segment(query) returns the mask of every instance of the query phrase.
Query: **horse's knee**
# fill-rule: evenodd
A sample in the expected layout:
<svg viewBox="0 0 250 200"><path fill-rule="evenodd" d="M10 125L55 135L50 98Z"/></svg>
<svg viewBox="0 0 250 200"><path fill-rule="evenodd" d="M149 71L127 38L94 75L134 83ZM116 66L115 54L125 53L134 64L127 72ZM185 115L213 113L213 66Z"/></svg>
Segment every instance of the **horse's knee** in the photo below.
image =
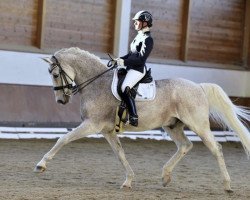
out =
<svg viewBox="0 0 250 200"><path fill-rule="evenodd" d="M188 141L188 142L179 146L178 149L181 154L184 155L189 152L192 148L193 147L193 143L190 141Z"/></svg>

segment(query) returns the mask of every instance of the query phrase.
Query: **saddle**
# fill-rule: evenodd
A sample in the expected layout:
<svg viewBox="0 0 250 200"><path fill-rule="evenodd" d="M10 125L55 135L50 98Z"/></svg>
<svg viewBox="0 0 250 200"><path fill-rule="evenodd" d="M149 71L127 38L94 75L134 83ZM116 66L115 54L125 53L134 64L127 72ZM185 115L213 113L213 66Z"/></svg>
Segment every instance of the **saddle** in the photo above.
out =
<svg viewBox="0 0 250 200"><path fill-rule="evenodd" d="M132 93L132 95L135 99L135 101L149 101L154 99L156 94L156 89L155 82L153 79L151 75L151 69L148 69L144 77L131 89ZM119 68L121 69L115 69L112 83L111 88L113 94L119 101L123 100L121 98L121 87L124 80L126 76L127 72L128 71L124 68Z"/></svg>
<svg viewBox="0 0 250 200"><path fill-rule="evenodd" d="M113 132L116 133L123 132L123 124L127 124L128 120L128 114L125 102L121 100L121 93L122 95L121 87L127 73L127 71L124 67L119 69L115 69L111 88L113 94L117 99L121 101L120 105L118 107L117 105L116 114L115 127ZM145 75L131 90L132 97L135 98L135 101L149 101L154 99L156 94L156 89L155 82L152 77L151 74L151 69L148 69Z"/></svg>

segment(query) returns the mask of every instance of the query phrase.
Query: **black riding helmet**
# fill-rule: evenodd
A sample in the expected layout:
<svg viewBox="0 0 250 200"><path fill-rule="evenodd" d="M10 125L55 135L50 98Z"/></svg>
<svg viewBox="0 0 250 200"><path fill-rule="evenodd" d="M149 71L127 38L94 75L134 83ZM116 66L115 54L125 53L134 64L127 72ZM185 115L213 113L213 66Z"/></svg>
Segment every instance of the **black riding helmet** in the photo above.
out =
<svg viewBox="0 0 250 200"><path fill-rule="evenodd" d="M137 12L133 18L133 20L138 20L143 22L147 22L147 25L148 27L152 27L153 24L151 23L153 22L152 15L147 11L142 10L142 11Z"/></svg>

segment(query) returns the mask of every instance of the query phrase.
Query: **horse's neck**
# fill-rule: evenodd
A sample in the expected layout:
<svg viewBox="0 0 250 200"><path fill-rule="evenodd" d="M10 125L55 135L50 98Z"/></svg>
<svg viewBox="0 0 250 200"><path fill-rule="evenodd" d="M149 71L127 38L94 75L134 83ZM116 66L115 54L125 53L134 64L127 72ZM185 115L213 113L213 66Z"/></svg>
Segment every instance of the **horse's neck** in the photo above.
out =
<svg viewBox="0 0 250 200"><path fill-rule="evenodd" d="M86 59L84 60L80 60L77 62L76 63L75 68L76 72L76 76L75 80L76 84L80 84L104 72L107 68L102 63L97 60L89 59L90 60Z"/></svg>

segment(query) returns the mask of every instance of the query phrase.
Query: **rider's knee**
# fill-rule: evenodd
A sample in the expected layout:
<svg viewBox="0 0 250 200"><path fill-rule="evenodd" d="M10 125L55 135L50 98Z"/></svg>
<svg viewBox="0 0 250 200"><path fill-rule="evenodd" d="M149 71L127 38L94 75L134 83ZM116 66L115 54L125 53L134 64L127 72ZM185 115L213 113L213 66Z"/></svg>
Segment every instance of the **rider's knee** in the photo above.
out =
<svg viewBox="0 0 250 200"><path fill-rule="evenodd" d="M124 93L129 94L130 94L130 90L131 90L129 86L127 86L124 91Z"/></svg>
<svg viewBox="0 0 250 200"><path fill-rule="evenodd" d="M123 93L128 94L130 91L130 87L125 85L123 87L123 84L121 88Z"/></svg>

